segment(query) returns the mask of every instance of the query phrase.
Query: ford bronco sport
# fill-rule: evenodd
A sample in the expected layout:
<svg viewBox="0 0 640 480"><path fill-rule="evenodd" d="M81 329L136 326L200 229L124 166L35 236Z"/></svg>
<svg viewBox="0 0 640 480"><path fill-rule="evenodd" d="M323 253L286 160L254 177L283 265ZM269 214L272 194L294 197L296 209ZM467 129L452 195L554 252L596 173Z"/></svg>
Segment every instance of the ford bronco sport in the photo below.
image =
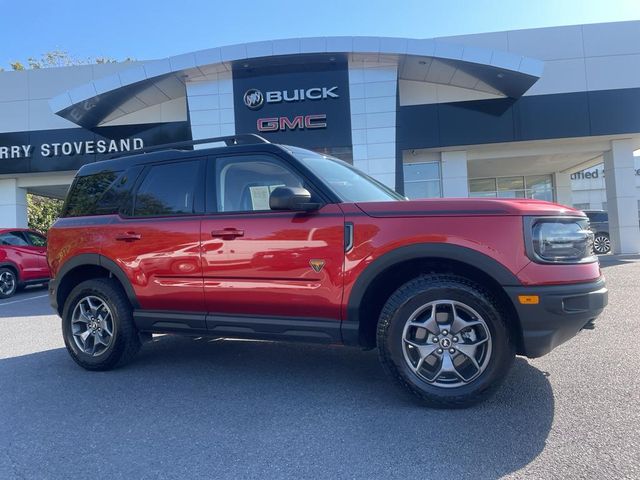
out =
<svg viewBox="0 0 640 480"><path fill-rule="evenodd" d="M587 217L577 210L541 201L490 199L442 199L409 201L344 162L295 147L274 145L254 135L219 138L226 146L192 150L199 141L155 151L88 164L80 168L67 197L63 213L49 233L50 300L61 318L64 340L71 357L86 370L106 370L128 363L153 332L216 337L320 342L377 348L382 365L393 380L432 407L463 407L485 399L505 377L516 355L540 357L591 324L607 304L607 292L593 248Z"/></svg>

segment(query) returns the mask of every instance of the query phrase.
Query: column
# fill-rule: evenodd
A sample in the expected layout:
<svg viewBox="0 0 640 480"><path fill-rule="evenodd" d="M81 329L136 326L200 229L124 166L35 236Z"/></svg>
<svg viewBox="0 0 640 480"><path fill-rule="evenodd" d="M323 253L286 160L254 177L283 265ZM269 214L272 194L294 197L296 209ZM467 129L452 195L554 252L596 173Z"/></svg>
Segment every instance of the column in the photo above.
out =
<svg viewBox="0 0 640 480"><path fill-rule="evenodd" d="M569 206L573 206L573 201L571 181L571 175L568 173L558 172L554 172L554 185L556 194L555 199L556 203L563 205Z"/></svg>
<svg viewBox="0 0 640 480"><path fill-rule="evenodd" d="M469 197L468 183L467 160L467 151L446 151L441 153L441 167L442 191L443 197Z"/></svg>
<svg viewBox="0 0 640 480"><path fill-rule="evenodd" d="M634 254L640 252L640 234L635 181L635 171L632 140L628 139L611 141L611 150L604 153L604 169L607 203L609 218L609 228L613 252L619 254Z"/></svg>
<svg viewBox="0 0 640 480"><path fill-rule="evenodd" d="M396 116L397 64L367 63L363 61L352 61L349 65L349 80L353 157L353 165L391 188L395 188L396 154Z"/></svg>
<svg viewBox="0 0 640 480"><path fill-rule="evenodd" d="M6 179L0 179L0 227L16 228L27 228L27 203L26 190L17 186L17 179L11 178Z"/></svg>
<svg viewBox="0 0 640 480"><path fill-rule="evenodd" d="M233 83L231 71L207 75L206 79L200 79L196 81L187 82L186 86L188 107L193 140L223 136L235 135L235 121L233 95ZM211 145L202 145L195 148L209 148Z"/></svg>

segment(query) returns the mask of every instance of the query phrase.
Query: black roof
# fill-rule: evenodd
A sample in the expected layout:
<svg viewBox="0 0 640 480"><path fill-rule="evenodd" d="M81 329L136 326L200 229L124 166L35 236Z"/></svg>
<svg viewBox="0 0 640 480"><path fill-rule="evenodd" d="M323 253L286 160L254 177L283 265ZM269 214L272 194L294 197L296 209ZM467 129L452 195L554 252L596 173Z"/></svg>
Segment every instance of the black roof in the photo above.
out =
<svg viewBox="0 0 640 480"><path fill-rule="evenodd" d="M255 153L259 152L272 153L279 153L286 150L280 145L270 143L266 139L254 134L209 138L156 146L126 154L107 160L98 161L84 165L79 170L76 176L85 176L107 171L121 171L132 166L167 161L172 161L205 156L209 154L224 155L234 153ZM215 143L221 142L225 145L193 150L193 145Z"/></svg>

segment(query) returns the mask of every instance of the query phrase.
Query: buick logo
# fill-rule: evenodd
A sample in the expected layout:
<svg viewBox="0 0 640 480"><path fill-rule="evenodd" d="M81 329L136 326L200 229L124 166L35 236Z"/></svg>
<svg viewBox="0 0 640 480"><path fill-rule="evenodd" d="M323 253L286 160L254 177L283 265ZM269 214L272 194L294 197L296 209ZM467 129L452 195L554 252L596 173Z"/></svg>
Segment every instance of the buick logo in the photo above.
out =
<svg viewBox="0 0 640 480"><path fill-rule="evenodd" d="M261 91L257 89L250 89L245 92L243 99L244 102L247 107L253 110L257 110L257 109L261 108L264 102L264 97Z"/></svg>

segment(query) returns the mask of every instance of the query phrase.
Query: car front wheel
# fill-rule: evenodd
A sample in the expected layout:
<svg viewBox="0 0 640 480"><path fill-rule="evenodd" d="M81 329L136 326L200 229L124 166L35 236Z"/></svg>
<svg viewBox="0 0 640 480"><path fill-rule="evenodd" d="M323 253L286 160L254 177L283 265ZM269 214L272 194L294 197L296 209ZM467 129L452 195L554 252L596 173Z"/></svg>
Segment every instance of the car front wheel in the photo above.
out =
<svg viewBox="0 0 640 480"><path fill-rule="evenodd" d="M398 384L420 399L428 406L446 408L467 407L487 398L500 384L505 377L514 359L515 351L499 303L489 292L473 282L459 276L434 274L421 276L403 285L391 295L382 310L378 327L378 348L381 361L385 369Z"/></svg>
<svg viewBox="0 0 640 480"><path fill-rule="evenodd" d="M597 254L606 254L610 252L611 248L610 238L607 234L601 233L597 233L594 238L593 250Z"/></svg>

